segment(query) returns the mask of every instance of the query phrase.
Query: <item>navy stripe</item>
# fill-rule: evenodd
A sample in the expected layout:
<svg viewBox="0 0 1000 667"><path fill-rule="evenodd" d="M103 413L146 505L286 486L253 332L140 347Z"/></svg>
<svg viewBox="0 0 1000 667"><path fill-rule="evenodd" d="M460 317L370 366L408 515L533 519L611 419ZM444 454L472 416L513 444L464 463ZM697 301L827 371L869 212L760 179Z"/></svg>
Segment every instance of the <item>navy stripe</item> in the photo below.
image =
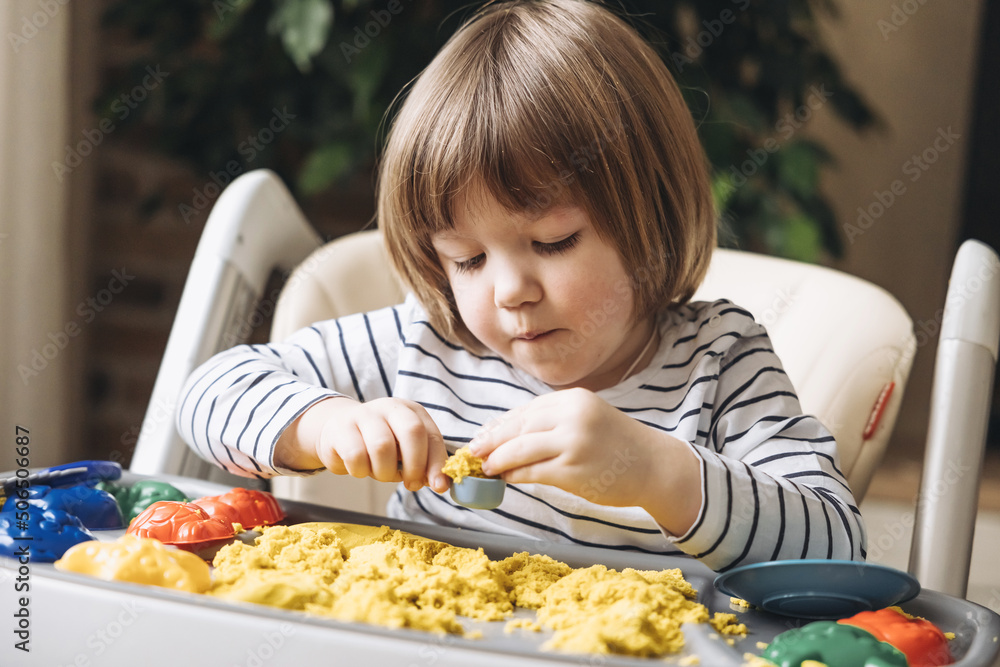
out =
<svg viewBox="0 0 1000 667"><path fill-rule="evenodd" d="M479 427L482 426L483 423L464 418L454 410L446 406L420 401L416 401L427 410L438 410L450 414L460 421Z"/></svg>
<svg viewBox="0 0 1000 667"><path fill-rule="evenodd" d="M719 374L724 373L737 363L746 358L761 353L765 353L774 354L773 349L769 347L763 347L759 348L752 348L741 353L735 357L720 365ZM742 337L742 341L750 341L756 339L766 339L766 333L755 336Z"/></svg>
<svg viewBox="0 0 1000 667"><path fill-rule="evenodd" d="M810 514L805 494L799 488L799 492L804 514L804 526L803 547L799 559L806 559L810 542L811 525Z"/></svg>
<svg viewBox="0 0 1000 667"><path fill-rule="evenodd" d="M830 479L835 481L849 491L849 487L844 480L828 473L822 470L808 470L788 473L783 476L787 479L793 479L803 477L821 477Z"/></svg>
<svg viewBox="0 0 1000 667"><path fill-rule="evenodd" d="M794 457L805 456L818 456L829 461L832 468L843 478L843 474L838 468L832 455L817 451L800 451L796 452L784 452L768 456L762 459L750 463L751 466L757 467L775 461Z"/></svg>
<svg viewBox="0 0 1000 667"><path fill-rule="evenodd" d="M713 424L719 422L727 413L729 405L732 403L734 408L741 407L747 403L734 403L737 397L749 388L764 374L770 372L776 372L784 375L784 371L778 367L769 366L757 370L753 376L738 387L720 402L717 396L716 401L717 408L713 420ZM760 400L778 395L795 395L783 390L782 392L772 392L763 396L759 396L747 400Z"/></svg>
<svg viewBox="0 0 1000 667"><path fill-rule="evenodd" d="M290 381L273 388L252 408L248 416L246 425L239 435L238 440L242 441L242 437L253 421L254 416L259 408L266 403L268 398L283 387L293 384L293 381ZM254 459L259 458L258 450L260 435L261 433L259 429L252 450L252 455ZM271 418L273 420L273 412Z"/></svg>
<svg viewBox="0 0 1000 667"><path fill-rule="evenodd" d="M725 338L733 338L737 340L741 338L740 334L733 332L728 332L711 341L700 346L694 350L687 360L681 363L661 365L661 369L666 370L678 368L684 368L690 365L699 352L707 350L705 356L717 357L723 355L724 351L709 350L718 340Z"/></svg>
<svg viewBox="0 0 1000 667"><path fill-rule="evenodd" d="M838 503L835 495L827 489L823 488L816 488L815 492L825 498L827 503L834 508L840 517L849 541L849 558L854 558L854 546L853 533L847 517L843 510Z"/></svg>
<svg viewBox="0 0 1000 667"><path fill-rule="evenodd" d="M543 504L559 514L568 518L600 524L631 532L654 535L659 535L663 532L656 528L649 529L624 525L584 515L569 512L558 507L542 499L523 490L516 485L508 484L506 489L513 490L534 501Z"/></svg>
<svg viewBox="0 0 1000 667"><path fill-rule="evenodd" d="M338 331L340 344L342 355L348 371L358 400L363 402L366 400L362 392L347 349L343 329L339 321L334 321Z"/></svg>
<svg viewBox="0 0 1000 667"><path fill-rule="evenodd" d="M787 418L779 415L768 415L759 419L752 424L745 430L739 433L728 435L723 439L722 446L723 450L730 442L740 439L748 434L757 426L762 423L771 422L771 423L780 422Z"/></svg>
<svg viewBox="0 0 1000 667"><path fill-rule="evenodd" d="M313 370L321 387L325 388L329 388L327 382L309 351L302 346L297 344L293 346L301 351L310 366ZM320 339L320 345L319 349L325 350L326 346L325 342L325 338L322 333L314 326L309 329L315 331Z"/></svg>
<svg viewBox="0 0 1000 667"><path fill-rule="evenodd" d="M695 333L690 335L679 338L672 344L675 348L680 344L688 342L697 337L703 327L712 323L713 318L718 317L735 312L740 314L751 320L754 319L752 315L744 309L737 307L730 307L711 314L700 323ZM697 321L697 319L690 322Z"/></svg>
<svg viewBox="0 0 1000 667"><path fill-rule="evenodd" d="M720 572L725 572L739 565L749 554L756 535L760 511L760 503L757 482L748 466L744 463L747 473L750 477L752 486L753 506L753 517L751 527L745 543L744 548L740 555L728 565L718 570Z"/></svg>
<svg viewBox="0 0 1000 667"><path fill-rule="evenodd" d="M506 412L511 408L488 404L478 404L467 401L460 396L452 387L438 378L426 374L403 370L400 370L398 375L416 378L439 384L446 389L458 400L465 405L474 408L493 411L497 411Z"/></svg>
<svg viewBox="0 0 1000 667"><path fill-rule="evenodd" d="M282 413L282 409L288 404L291 399L307 390L307 387L290 394L280 403L262 427L258 431L257 441L254 445L254 451L256 452L260 438L264 431L268 429L276 418ZM281 429L277 431L278 435L274 440L274 445L285 430L297 417L297 416L287 420ZM273 462L274 448L270 446L268 457L270 467L274 468Z"/></svg>
<svg viewBox="0 0 1000 667"><path fill-rule="evenodd" d="M733 500L732 473L728 466L726 466L726 495L727 499L724 525L722 530L715 543L706 550L693 556L696 558L701 559L711 554L720 546L727 535L732 518Z"/></svg>
<svg viewBox="0 0 1000 667"><path fill-rule="evenodd" d="M427 320L415 320L413 324L425 326L443 345L455 351L462 351L478 359L485 361L495 361L500 363L511 369L511 364L497 355L481 355L474 352L463 345L454 343L445 339Z"/></svg>
<svg viewBox="0 0 1000 667"><path fill-rule="evenodd" d="M769 560L773 561L778 559L780 551L784 538L786 517L785 510L785 506L783 488L779 483L776 487L778 494L778 498L780 514L780 520L776 544Z"/></svg>
<svg viewBox="0 0 1000 667"><path fill-rule="evenodd" d="M390 383L381 360L376 342L371 327L370 317L366 313L363 317L368 335L369 344L370 344L374 358L382 380L386 396L393 396L392 387Z"/></svg>
<svg viewBox="0 0 1000 667"><path fill-rule="evenodd" d="M790 391L779 390L744 400L732 405L726 414L722 414L717 411L713 416L713 423L710 428L713 442L717 442L718 427L722 422L724 417L728 416L730 413L735 414L737 410L752 405L773 399L782 396L786 396L792 398L796 398L795 394Z"/></svg>
<svg viewBox="0 0 1000 667"><path fill-rule="evenodd" d="M677 545L686 542L697 533L703 524L708 513L711 496L709 492L708 477L703 468L708 465L705 460L699 457L702 470L700 471L702 476L702 497L703 499L701 512L695 523L689 530L687 534L676 541Z"/></svg>
<svg viewBox="0 0 1000 667"><path fill-rule="evenodd" d="M417 350L423 355L429 358L435 359L441 365L442 369L455 378L490 384L496 384L506 386L526 393L532 396L538 395L528 388L509 381L499 379L486 376L471 375L458 373L454 371L438 356L429 352L419 345L411 343L404 343L405 347Z"/></svg>

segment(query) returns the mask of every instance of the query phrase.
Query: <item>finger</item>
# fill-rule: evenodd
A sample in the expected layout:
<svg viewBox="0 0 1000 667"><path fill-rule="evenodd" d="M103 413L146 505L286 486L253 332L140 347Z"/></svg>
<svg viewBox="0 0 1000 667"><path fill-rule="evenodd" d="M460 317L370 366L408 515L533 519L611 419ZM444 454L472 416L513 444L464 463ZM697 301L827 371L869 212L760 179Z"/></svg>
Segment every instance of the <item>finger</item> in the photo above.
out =
<svg viewBox="0 0 1000 667"><path fill-rule="evenodd" d="M358 447L363 447L363 442L356 426L352 423L348 427L327 425L322 432L319 445L316 449L317 455L325 467L335 474L346 475L350 473L344 460L336 448L338 444L343 447L346 452Z"/></svg>
<svg viewBox="0 0 1000 667"><path fill-rule="evenodd" d="M393 430L382 415L376 414L371 417L359 420L358 427L363 438L369 466L369 475L378 481L385 482L394 482L400 479L397 468L398 456L397 440Z"/></svg>
<svg viewBox="0 0 1000 667"><path fill-rule="evenodd" d="M451 479L441 471L448 456L443 437L438 427L428 413L424 412L422 416L425 423L427 438L426 460L423 475L426 482L433 490L439 493L443 493L449 489Z"/></svg>
<svg viewBox="0 0 1000 667"><path fill-rule="evenodd" d="M540 483L568 490L564 484L565 478L565 468L556 456L554 457L527 465L508 470L503 475L504 480L512 484Z"/></svg>
<svg viewBox="0 0 1000 667"><path fill-rule="evenodd" d="M442 434L433 419L423 406L415 402L408 400L404 401L411 410L413 415L419 420L422 428L421 450L414 449L414 456L410 459L404 457L404 467L409 475L409 464L412 459L414 467L414 479L416 483L416 487L410 490L417 490L422 486L426 484L439 493L446 491L450 483L450 479L440 471L447 456Z"/></svg>
<svg viewBox="0 0 1000 667"><path fill-rule="evenodd" d="M354 477L363 478L371 475L371 470L369 458L364 438L358 423L339 432L337 438L332 442L333 448L338 456L342 459L347 473Z"/></svg>
<svg viewBox="0 0 1000 667"><path fill-rule="evenodd" d="M526 466L534 465L558 457L562 452L556 440L547 432L533 432L517 436L499 446L484 460L483 467L484 473L490 476L506 475L509 471Z"/></svg>
<svg viewBox="0 0 1000 667"><path fill-rule="evenodd" d="M334 474L341 475L345 475L349 474L347 469L343 461L337 453L332 449L328 448L316 452L319 458L324 467Z"/></svg>
<svg viewBox="0 0 1000 667"><path fill-rule="evenodd" d="M524 406L513 409L485 423L474 435L469 444L470 450L477 457L485 459L501 444L521 434L523 429L523 420Z"/></svg>
<svg viewBox="0 0 1000 667"><path fill-rule="evenodd" d="M396 438L401 466L400 478L408 490L413 491L419 490L424 484L427 446L427 428L419 413L424 411L418 404L419 412L409 405L400 405L393 409L389 416L389 424Z"/></svg>

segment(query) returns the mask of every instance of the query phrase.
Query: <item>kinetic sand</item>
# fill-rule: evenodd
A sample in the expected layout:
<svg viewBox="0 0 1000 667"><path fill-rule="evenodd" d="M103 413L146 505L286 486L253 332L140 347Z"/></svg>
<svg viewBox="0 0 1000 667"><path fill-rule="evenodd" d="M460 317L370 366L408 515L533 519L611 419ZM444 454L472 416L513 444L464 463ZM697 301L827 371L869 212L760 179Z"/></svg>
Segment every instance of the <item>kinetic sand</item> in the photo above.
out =
<svg viewBox="0 0 1000 667"><path fill-rule="evenodd" d="M475 477L486 478L487 476L483 471L482 465L483 461L471 453L468 446L464 446L458 450L451 456L447 460L441 471L450 477L456 483L461 483L465 477Z"/></svg>
<svg viewBox="0 0 1000 667"><path fill-rule="evenodd" d="M681 622L709 623L722 634L745 634L746 628L731 614L710 614L704 606L694 601L695 592L678 569L661 571L611 570L599 565L577 570L546 556L521 553L492 562L482 550L457 547L388 528L332 523L311 523L265 528L253 546L238 541L221 549L214 560L214 583L209 595L303 611L342 620L442 633L467 634L459 617L485 621L510 619L515 607L536 610L538 626L555 632L544 648L561 651L655 656L679 652L684 646Z"/></svg>

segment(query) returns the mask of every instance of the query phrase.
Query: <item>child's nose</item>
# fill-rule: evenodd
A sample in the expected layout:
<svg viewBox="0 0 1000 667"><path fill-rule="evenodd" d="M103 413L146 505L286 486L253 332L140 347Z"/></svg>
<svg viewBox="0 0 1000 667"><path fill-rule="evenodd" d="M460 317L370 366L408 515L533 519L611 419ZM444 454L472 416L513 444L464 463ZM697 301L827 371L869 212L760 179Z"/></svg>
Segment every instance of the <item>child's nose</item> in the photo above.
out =
<svg viewBox="0 0 1000 667"><path fill-rule="evenodd" d="M529 268L512 263L497 267L494 284L494 297L496 308L512 308L537 301L541 298L542 291L540 282Z"/></svg>

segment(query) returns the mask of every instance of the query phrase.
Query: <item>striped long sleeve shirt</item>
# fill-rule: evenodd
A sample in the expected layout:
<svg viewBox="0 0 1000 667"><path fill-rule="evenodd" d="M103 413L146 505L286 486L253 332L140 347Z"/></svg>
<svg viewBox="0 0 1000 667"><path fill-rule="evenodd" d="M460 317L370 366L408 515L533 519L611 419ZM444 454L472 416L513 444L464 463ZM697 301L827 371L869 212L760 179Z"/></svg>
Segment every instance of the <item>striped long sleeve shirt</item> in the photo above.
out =
<svg viewBox="0 0 1000 667"><path fill-rule="evenodd" d="M399 486L387 509L392 517L579 544L663 554L690 554L718 572L759 561L807 558L864 559L866 535L860 513L839 467L834 438L816 418L805 415L765 331L748 312L725 300L687 304L667 312L660 320L661 343L650 365L617 385L596 394L643 424L685 441L700 460L703 501L696 523L683 535L667 534L644 509L602 506L554 487L538 484L509 485L503 503L495 510L471 510L426 487L415 493ZM314 324L281 343L237 347L214 356L191 375L182 393L176 421L181 435L203 458L237 475L261 478L316 473L275 466L273 447L286 427L314 402L340 394L362 401L391 396L414 400L425 408L440 428L449 453L466 444L482 424L553 389L497 356L474 353L437 333L412 295L402 305ZM624 465L630 465L627 443L617 443ZM613 482L610 472L591 481L593 485Z"/></svg>

